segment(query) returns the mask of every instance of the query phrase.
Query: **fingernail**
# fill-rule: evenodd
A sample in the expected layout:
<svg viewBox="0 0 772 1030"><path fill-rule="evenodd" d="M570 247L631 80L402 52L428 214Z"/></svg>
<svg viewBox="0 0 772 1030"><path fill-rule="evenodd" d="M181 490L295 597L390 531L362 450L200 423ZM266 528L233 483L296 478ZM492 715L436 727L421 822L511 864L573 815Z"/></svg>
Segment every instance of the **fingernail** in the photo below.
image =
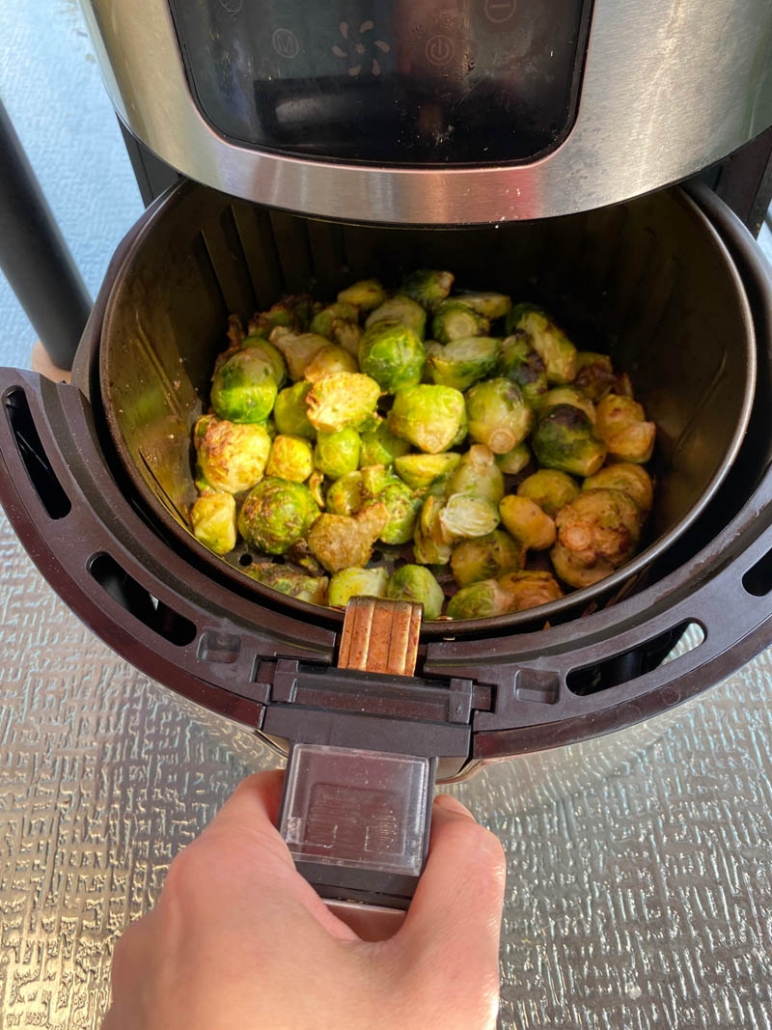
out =
<svg viewBox="0 0 772 1030"><path fill-rule="evenodd" d="M434 805L450 813L465 817L473 821L476 821L471 813L458 799L453 796L444 794L439 794L434 799Z"/></svg>

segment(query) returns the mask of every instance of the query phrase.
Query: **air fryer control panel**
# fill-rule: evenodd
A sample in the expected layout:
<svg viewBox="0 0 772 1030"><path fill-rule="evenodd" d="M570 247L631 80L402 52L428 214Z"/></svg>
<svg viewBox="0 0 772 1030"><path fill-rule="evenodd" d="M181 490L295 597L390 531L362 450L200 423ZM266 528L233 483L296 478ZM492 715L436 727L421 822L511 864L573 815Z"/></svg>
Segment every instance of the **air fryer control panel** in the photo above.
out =
<svg viewBox="0 0 772 1030"><path fill-rule="evenodd" d="M449 165L526 161L551 149L568 133L575 116L591 0L344 0L336 4L310 4L304 0L169 0L191 91L202 113L219 135L244 144L288 155L391 164Z"/></svg>

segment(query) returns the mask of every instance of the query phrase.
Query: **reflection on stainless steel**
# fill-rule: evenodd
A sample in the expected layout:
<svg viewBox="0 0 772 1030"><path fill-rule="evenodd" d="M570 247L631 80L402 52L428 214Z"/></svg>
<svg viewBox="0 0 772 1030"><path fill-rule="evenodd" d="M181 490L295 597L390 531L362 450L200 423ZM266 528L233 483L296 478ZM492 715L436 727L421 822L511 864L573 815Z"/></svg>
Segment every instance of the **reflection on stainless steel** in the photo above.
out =
<svg viewBox="0 0 772 1030"><path fill-rule="evenodd" d="M507 851L509 879L501 953L503 1026L511 1029L665 1027L678 1030L768 1027L772 999L772 655L768 651L720 687L668 715L606 738L489 767L467 783L450 788L501 838ZM0 514L0 562L4 571L0 605L0 928L0 1027L96 1030L107 1005L110 950L123 928L154 904L173 855L197 835L243 776L277 761L250 733L159 688L109 651L81 625L38 575Z"/></svg>
<svg viewBox="0 0 772 1030"><path fill-rule="evenodd" d="M678 180L722 158L772 123L772 67L768 59L772 7L767 0L705 0L701 3L666 0L595 0L577 124L563 146L530 166L425 170L351 166L283 157L234 145L215 134L196 109L189 92L166 0L135 0L130 5L109 0L81 0L110 93L122 120L155 152L190 177L235 195L287 209L354 221L408 223L498 222L567 213L610 204Z"/></svg>

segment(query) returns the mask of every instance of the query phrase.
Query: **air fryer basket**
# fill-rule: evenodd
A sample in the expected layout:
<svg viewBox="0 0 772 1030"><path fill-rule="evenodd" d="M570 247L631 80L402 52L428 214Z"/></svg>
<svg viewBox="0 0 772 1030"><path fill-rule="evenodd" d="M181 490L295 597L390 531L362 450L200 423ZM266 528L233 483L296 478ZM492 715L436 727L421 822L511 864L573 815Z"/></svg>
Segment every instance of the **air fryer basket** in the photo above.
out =
<svg viewBox="0 0 772 1030"><path fill-rule="evenodd" d="M392 284L410 267L445 267L455 271L457 285L473 289L495 289L545 304L566 327L581 348L609 352L616 367L629 373L649 416L657 423L656 499L647 548L607 580L538 609L538 618L556 620L582 610L594 599L613 596L674 543L709 502L735 457L747 426L755 380L755 349L752 321L740 279L715 230L693 201L680 191L660 193L618 207L565 218L476 229L416 230L331 224L263 209L188 182L175 190L157 209L135 241L113 287L100 339L101 397L113 438L132 485L168 534L214 568L275 603L306 611L315 619L341 616L276 594L238 572L239 551L230 555L231 569L200 547L189 531L187 513L195 497L190 460L191 427L206 405L215 355L224 348L227 315L237 312L244 320L288 292L311 291L324 300L357 278L377 276ZM533 623L534 611L453 626L474 631Z"/></svg>

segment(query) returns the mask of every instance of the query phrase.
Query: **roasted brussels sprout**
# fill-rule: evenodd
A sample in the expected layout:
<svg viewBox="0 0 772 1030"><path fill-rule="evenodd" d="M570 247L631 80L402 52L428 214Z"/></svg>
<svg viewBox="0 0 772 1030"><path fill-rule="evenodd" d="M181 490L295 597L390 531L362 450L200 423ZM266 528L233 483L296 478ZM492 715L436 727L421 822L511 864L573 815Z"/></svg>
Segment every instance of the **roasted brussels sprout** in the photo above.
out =
<svg viewBox="0 0 772 1030"><path fill-rule="evenodd" d="M561 405L568 405L580 408L594 425L596 421L596 412L594 403L580 391L572 386L562 386L551 389L541 397L537 405L537 409L540 417L544 417L550 410Z"/></svg>
<svg viewBox="0 0 772 1030"><path fill-rule="evenodd" d="M353 305L364 311L370 311L380 306L386 299L386 292L380 282L376 279L360 280L339 292L336 299L340 302Z"/></svg>
<svg viewBox="0 0 772 1030"><path fill-rule="evenodd" d="M650 476L641 465L629 463L618 463L603 468L593 476L586 478L583 484L582 490L605 489L620 490L632 498L638 507L642 523L646 519L651 510L653 502L653 484Z"/></svg>
<svg viewBox="0 0 772 1030"><path fill-rule="evenodd" d="M503 473L509 475L518 475L530 462L532 457L531 452L527 444L521 443L511 450L500 455L496 455L495 459L498 466Z"/></svg>
<svg viewBox="0 0 772 1030"><path fill-rule="evenodd" d="M433 311L443 301L448 297L455 278L452 272L429 270L424 269L413 272L405 278L400 288L400 294L407 296L428 310Z"/></svg>
<svg viewBox="0 0 772 1030"><path fill-rule="evenodd" d="M454 339L446 345L432 344L427 351L427 371L430 378L437 384L452 387L462 392L492 373L497 363L499 351L499 341L487 337L480 336Z"/></svg>
<svg viewBox="0 0 772 1030"><path fill-rule="evenodd" d="M273 417L277 429L281 434L300 436L313 442L316 438L316 430L309 420L307 414L306 399L311 389L311 384L305 381L300 381L282 390L278 395L274 406Z"/></svg>
<svg viewBox="0 0 772 1030"><path fill-rule="evenodd" d="M408 326L413 329L420 339L424 339L426 320L426 312L422 306L406 296L396 295L383 303L370 314L365 323L366 330L381 322L398 323Z"/></svg>
<svg viewBox="0 0 772 1030"><path fill-rule="evenodd" d="M339 301L323 308L313 316L309 326L309 332L324 336L329 340L333 340L333 325L337 320L358 324L359 312L358 307L350 303Z"/></svg>
<svg viewBox="0 0 772 1030"><path fill-rule="evenodd" d="M423 604L423 618L430 621L437 619L441 614L444 601L444 595L441 587L431 572L422 565L408 564L396 570L387 583L386 597L392 600L403 600Z"/></svg>
<svg viewBox="0 0 772 1030"><path fill-rule="evenodd" d="M258 354L268 363L278 388L280 390L287 380L287 367L281 352L272 344L268 340L258 336L247 336L242 343L242 349Z"/></svg>
<svg viewBox="0 0 772 1030"><path fill-rule="evenodd" d="M410 326L399 323L378 322L366 330L359 344L359 364L362 371L376 381L384 392L393 393L400 389L416 385L421 382L426 353L420 338Z"/></svg>
<svg viewBox="0 0 772 1030"><path fill-rule="evenodd" d="M307 412L309 420L318 431L332 433L350 427L359 428L375 410L380 392L378 384L369 376L359 373L338 372L326 376L314 384L306 399Z"/></svg>
<svg viewBox="0 0 772 1030"><path fill-rule="evenodd" d="M302 484L276 478L266 478L250 491L242 505L238 521L239 531L249 546L266 554L278 555L283 554L306 534L319 515L319 509L309 490Z"/></svg>
<svg viewBox="0 0 772 1030"><path fill-rule="evenodd" d="M312 448L310 442L301 437L281 434L275 437L265 471L266 476L284 479L299 483L304 483L312 473L314 466Z"/></svg>
<svg viewBox="0 0 772 1030"><path fill-rule="evenodd" d="M262 584L289 596L312 604L323 605L327 603L328 578L323 576L315 577L286 565L277 565L270 563L254 563L246 568L246 574Z"/></svg>
<svg viewBox="0 0 772 1030"><path fill-rule="evenodd" d="M651 459L656 435L655 423L647 421L643 407L631 398L608 393L597 405L597 433L604 441L610 455L623 461L643 464Z"/></svg>
<svg viewBox="0 0 772 1030"><path fill-rule="evenodd" d="M389 428L387 421L382 421L375 429L361 432L361 445L360 466L365 467L379 465L387 466L394 463L396 458L406 454L410 449L410 443L394 435Z"/></svg>
<svg viewBox="0 0 772 1030"><path fill-rule="evenodd" d="M466 414L463 394L449 387L427 384L421 384L399 391L396 395L388 419L389 428L397 436L409 441L424 452L439 453L461 442L466 434Z"/></svg>
<svg viewBox="0 0 772 1030"><path fill-rule="evenodd" d="M376 465L361 468L362 487L365 498L369 499L373 499L390 485L400 481L394 474L392 466Z"/></svg>
<svg viewBox="0 0 772 1030"><path fill-rule="evenodd" d="M563 592L552 574L545 571L522 571L507 574L499 578L499 585L510 596L512 603L512 611L521 611L531 609L557 600L563 596Z"/></svg>
<svg viewBox="0 0 772 1030"><path fill-rule="evenodd" d="M326 507L326 501L324 495L324 475L319 470L314 469L305 484L311 493L314 500L321 510Z"/></svg>
<svg viewBox="0 0 772 1030"><path fill-rule="evenodd" d="M478 581L498 577L507 572L519 570L522 563L523 549L510 535L502 530L498 529L485 536L465 541L456 546L452 554L450 563L455 582L462 587Z"/></svg>
<svg viewBox="0 0 772 1030"><path fill-rule="evenodd" d="M591 586L615 572L615 567L606 559L600 556L593 562L586 564L577 553L563 546L558 540L550 552L550 558L554 572L562 582L576 589L580 589Z"/></svg>
<svg viewBox="0 0 772 1030"><path fill-rule="evenodd" d="M190 517L194 535L199 542L218 555L224 555L233 550L237 542L236 503L232 493L208 493L197 498L190 511Z"/></svg>
<svg viewBox="0 0 772 1030"><path fill-rule="evenodd" d="M556 531L554 522L536 503L527 497L508 495L500 501L499 508L501 520L512 537L527 549L544 550L552 546L555 540Z"/></svg>
<svg viewBox="0 0 772 1030"><path fill-rule="evenodd" d="M365 506L353 516L338 515L325 513L320 515L313 524L306 538L312 553L328 572L335 573L352 566L365 567L370 560L373 545L389 520L388 510L384 504L374 503Z"/></svg>
<svg viewBox="0 0 772 1030"><path fill-rule="evenodd" d="M505 493L504 478L492 452L485 445L475 444L461 457L460 462L447 481L447 494L467 493L487 499L497 505Z"/></svg>
<svg viewBox="0 0 772 1030"><path fill-rule="evenodd" d="M579 486L569 475L558 470L545 468L539 470L522 481L517 488L517 495L532 499L549 517L554 517L557 512L576 497L579 492Z"/></svg>
<svg viewBox="0 0 772 1030"><path fill-rule="evenodd" d="M432 337L440 343L447 344L454 340L486 335L490 329L490 321L457 299L443 301L437 308L432 323Z"/></svg>
<svg viewBox="0 0 772 1030"><path fill-rule="evenodd" d="M194 434L196 440L198 461L203 475L208 483L216 490L236 494L241 493L256 485L263 476L271 448L271 439L265 428L257 424L237 424L211 416L204 416L197 424Z"/></svg>
<svg viewBox="0 0 772 1030"><path fill-rule="evenodd" d="M359 372L359 365L356 357L337 344L332 344L318 350L306 367L304 373L304 379L313 384L324 376L339 372Z"/></svg>
<svg viewBox="0 0 772 1030"><path fill-rule="evenodd" d="M430 565L444 565L450 561L452 553L452 546L444 541L440 517L444 504L444 500L436 496L431 495L424 501L414 534L413 545L415 561L421 564Z"/></svg>
<svg viewBox="0 0 772 1030"><path fill-rule="evenodd" d="M381 532L379 539L387 545L402 545L407 543L412 539L418 514L422 505L422 500L401 480L396 479L377 495L377 501L385 505L388 511L389 518L387 523Z"/></svg>
<svg viewBox="0 0 772 1030"><path fill-rule="evenodd" d="M479 292L463 291L458 295L457 299L471 309L491 321L501 318L508 314L513 304L509 296L493 292Z"/></svg>
<svg viewBox="0 0 772 1030"><path fill-rule="evenodd" d="M501 343L498 367L498 374L510 379L519 386L527 402L533 406L537 403L541 396L547 392L549 385L544 362L537 352L530 346L527 334L520 329Z"/></svg>
<svg viewBox="0 0 772 1030"><path fill-rule="evenodd" d="M315 304L310 297L306 294L287 297L276 303L269 309L256 315L249 323L248 330L249 335L268 338L275 327L281 327L300 332L307 326Z"/></svg>
<svg viewBox="0 0 772 1030"><path fill-rule="evenodd" d="M506 323L507 332L511 333L519 328L528 334L528 342L544 361L548 379L552 383L560 384L569 383L575 378L577 367L577 352L575 347L563 332L552 322L547 313L532 304L522 303L513 307L507 316Z"/></svg>
<svg viewBox="0 0 772 1030"><path fill-rule="evenodd" d="M450 619L463 620L487 618L509 613L512 609L513 603L510 594L503 589L495 579L488 579L473 583L460 589L449 601L446 614Z"/></svg>
<svg viewBox="0 0 772 1030"><path fill-rule="evenodd" d="M356 471L359 466L361 443L359 433L354 429L349 427L333 433L319 432L313 454L313 459L315 467L326 475L329 479L336 480L349 473Z"/></svg>
<svg viewBox="0 0 772 1030"><path fill-rule="evenodd" d="M458 465L461 460L461 456L453 452L443 452L436 454L407 454L394 460L395 469L400 478L409 486L416 490L426 489L441 478L447 478Z"/></svg>
<svg viewBox="0 0 772 1030"><path fill-rule="evenodd" d="M211 392L211 404L218 417L237 423L255 423L264 421L271 414L278 392L277 383L268 360L255 349L238 352L222 365L214 375Z"/></svg>
<svg viewBox="0 0 772 1030"><path fill-rule="evenodd" d="M358 470L347 474L334 481L329 487L326 494L326 507L329 513L343 515L353 515L361 509L366 499L362 473Z"/></svg>
<svg viewBox="0 0 772 1030"><path fill-rule="evenodd" d="M638 507L629 495L618 490L608 489L595 489L581 492L577 498L559 511L556 517L558 553L558 564L555 563L555 548L552 557L557 574L571 585L586 585L587 575L599 574L591 582L601 579L633 556L640 534L640 519Z"/></svg>
<svg viewBox="0 0 772 1030"><path fill-rule="evenodd" d="M271 332L270 341L281 353L285 360L291 380L297 381L303 378L306 368L319 351L330 346L330 341L322 335L310 333L298 334L280 327Z"/></svg>
<svg viewBox="0 0 772 1030"><path fill-rule="evenodd" d="M472 440L485 445L495 454L504 454L524 441L532 425L533 413L516 384L507 378L500 377L477 384L466 395L469 435Z"/></svg>
<svg viewBox="0 0 772 1030"><path fill-rule="evenodd" d="M597 402L614 389L617 378L612 366L611 360L607 355L580 350L577 354L577 374L572 384L592 401Z"/></svg>
<svg viewBox="0 0 772 1030"><path fill-rule="evenodd" d="M559 405L549 411L546 416L540 419L531 440L534 455L541 465L583 477L594 474L602 466L606 456L606 445L595 433L592 423L585 413L573 405Z"/></svg>
<svg viewBox="0 0 772 1030"><path fill-rule="evenodd" d="M500 522L499 512L496 505L487 499L467 494L452 494L441 509L439 515L441 538L445 543L452 544L468 539L484 536L492 532Z"/></svg>
<svg viewBox="0 0 772 1030"><path fill-rule="evenodd" d="M382 567L371 569L356 567L350 567L334 574L330 581L328 591L328 604L333 607L345 607L353 596L366 596L380 598L385 597L389 576L386 570Z"/></svg>

